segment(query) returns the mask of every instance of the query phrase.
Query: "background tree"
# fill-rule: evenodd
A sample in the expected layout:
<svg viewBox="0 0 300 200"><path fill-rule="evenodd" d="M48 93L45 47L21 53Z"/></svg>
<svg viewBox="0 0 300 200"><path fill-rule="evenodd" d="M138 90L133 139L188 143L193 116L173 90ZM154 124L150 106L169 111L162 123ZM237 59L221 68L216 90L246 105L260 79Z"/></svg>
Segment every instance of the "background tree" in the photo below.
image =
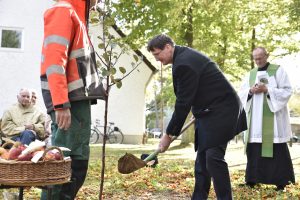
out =
<svg viewBox="0 0 300 200"><path fill-rule="evenodd" d="M288 10L289 18L288 17L289 22L294 28L296 30L300 31L300 20L299 22L300 14L300 0L292 0L289 4Z"/></svg>

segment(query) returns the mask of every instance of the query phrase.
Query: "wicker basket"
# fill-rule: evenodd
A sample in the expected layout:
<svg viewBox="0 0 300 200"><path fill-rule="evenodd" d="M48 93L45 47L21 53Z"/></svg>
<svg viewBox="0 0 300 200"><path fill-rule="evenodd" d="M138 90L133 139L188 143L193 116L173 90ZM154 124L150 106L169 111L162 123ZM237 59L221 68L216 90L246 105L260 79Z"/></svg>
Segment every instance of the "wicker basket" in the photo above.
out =
<svg viewBox="0 0 300 200"><path fill-rule="evenodd" d="M36 163L29 161L20 161L0 162L0 185L21 186L42 186L60 184L65 183L69 181L71 176L71 160L63 160L63 157L62 160L54 161L40 161ZM58 147L52 147L44 151L44 156L47 151L55 148L62 152Z"/></svg>

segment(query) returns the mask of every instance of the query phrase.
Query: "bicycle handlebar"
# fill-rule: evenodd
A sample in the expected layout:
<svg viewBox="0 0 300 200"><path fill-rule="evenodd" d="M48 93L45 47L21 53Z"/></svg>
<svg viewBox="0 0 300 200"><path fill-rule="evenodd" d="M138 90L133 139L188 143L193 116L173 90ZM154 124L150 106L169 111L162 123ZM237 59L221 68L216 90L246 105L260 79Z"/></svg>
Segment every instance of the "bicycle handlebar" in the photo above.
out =
<svg viewBox="0 0 300 200"><path fill-rule="evenodd" d="M95 122L95 126L100 127L101 127L101 122L100 124L101 120L100 119L96 119ZM109 124L109 126L113 126L116 124L113 122L108 122Z"/></svg>

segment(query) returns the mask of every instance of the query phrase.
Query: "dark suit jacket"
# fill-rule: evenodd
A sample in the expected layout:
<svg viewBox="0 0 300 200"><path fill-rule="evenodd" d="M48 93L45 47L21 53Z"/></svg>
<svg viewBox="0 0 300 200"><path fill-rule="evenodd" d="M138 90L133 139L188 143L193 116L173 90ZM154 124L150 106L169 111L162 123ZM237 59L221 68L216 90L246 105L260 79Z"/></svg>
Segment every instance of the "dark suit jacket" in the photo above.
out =
<svg viewBox="0 0 300 200"><path fill-rule="evenodd" d="M205 55L187 47L175 46L172 70L174 90L176 97L175 109L171 119L167 128L167 133L173 135L179 135L181 129L190 110L197 119L195 135L195 149L201 151L208 148L218 146L226 143L236 135L242 131L247 129L245 112L238 96L234 89L215 63Z"/></svg>

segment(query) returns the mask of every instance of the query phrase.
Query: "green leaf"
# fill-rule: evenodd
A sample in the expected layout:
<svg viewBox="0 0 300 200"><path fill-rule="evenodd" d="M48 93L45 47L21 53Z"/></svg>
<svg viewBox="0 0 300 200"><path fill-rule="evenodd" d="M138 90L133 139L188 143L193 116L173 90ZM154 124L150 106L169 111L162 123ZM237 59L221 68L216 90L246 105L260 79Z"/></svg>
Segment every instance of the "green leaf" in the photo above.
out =
<svg viewBox="0 0 300 200"><path fill-rule="evenodd" d="M117 89L118 87L120 89L122 86L122 81L120 81L116 82Z"/></svg>
<svg viewBox="0 0 300 200"><path fill-rule="evenodd" d="M108 76L110 74L109 71L104 68L103 67L101 71L103 72L101 72L102 76Z"/></svg>
<svg viewBox="0 0 300 200"><path fill-rule="evenodd" d="M107 64L109 61L109 55L107 53L103 53L102 56L103 58L106 62Z"/></svg>
<svg viewBox="0 0 300 200"><path fill-rule="evenodd" d="M105 48L105 44L103 43L99 43L98 46L99 49L104 49Z"/></svg>
<svg viewBox="0 0 300 200"><path fill-rule="evenodd" d="M134 58L136 62L140 59L139 58L138 56L134 54L133 57Z"/></svg>
<svg viewBox="0 0 300 200"><path fill-rule="evenodd" d="M114 73L115 75L117 71L116 68L112 67L110 69L110 74L114 75Z"/></svg>
<svg viewBox="0 0 300 200"><path fill-rule="evenodd" d="M123 67L119 67L120 72L123 74L127 73L126 72L126 69Z"/></svg>

